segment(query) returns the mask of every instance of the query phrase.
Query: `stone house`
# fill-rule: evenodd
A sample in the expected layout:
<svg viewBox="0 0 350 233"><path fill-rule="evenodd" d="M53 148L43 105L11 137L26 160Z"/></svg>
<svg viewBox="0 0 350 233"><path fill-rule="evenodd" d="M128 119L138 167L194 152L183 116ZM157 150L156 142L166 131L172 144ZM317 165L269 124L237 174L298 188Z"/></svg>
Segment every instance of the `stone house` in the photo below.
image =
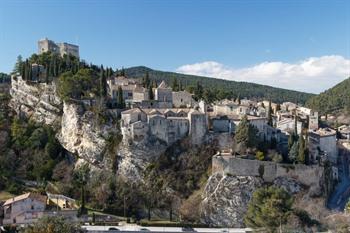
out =
<svg viewBox="0 0 350 233"><path fill-rule="evenodd" d="M31 193L28 193L9 199L3 204L4 214L3 225L20 224L29 224L34 222L38 219L43 216L46 206L47 197L39 194Z"/></svg>
<svg viewBox="0 0 350 233"><path fill-rule="evenodd" d="M148 109L134 108L121 113L121 128L123 136L123 140L128 143L131 141L137 142L146 140L151 136L163 141L169 146L178 140L190 135L193 144L200 144L207 132L207 119L205 114L193 109Z"/></svg>
<svg viewBox="0 0 350 233"><path fill-rule="evenodd" d="M239 105L233 102L228 102L230 103L218 103L213 105L214 115L237 115L237 110L239 107Z"/></svg>
<svg viewBox="0 0 350 233"><path fill-rule="evenodd" d="M338 154L337 144L336 131L332 129L328 128L319 128L321 129L313 130L309 130L308 135L308 139L309 145L308 145L310 156L311 161L314 162L314 163L320 159L324 158L332 162L332 163L336 163L337 162Z"/></svg>
<svg viewBox="0 0 350 233"><path fill-rule="evenodd" d="M288 111L292 111L296 109L298 107L297 104L290 102L283 102L281 106L281 110Z"/></svg>
<svg viewBox="0 0 350 233"><path fill-rule="evenodd" d="M289 133L294 132L295 128L295 120L291 118L284 118L284 119L277 121L276 128L280 129L283 132ZM299 135L301 133L302 129L302 122L298 121L297 122L297 134Z"/></svg>
<svg viewBox="0 0 350 233"><path fill-rule="evenodd" d="M211 125L211 129L215 132L223 133L226 132L231 133L235 132L235 128L236 126L234 121L228 117L226 116L217 116L210 119Z"/></svg>
<svg viewBox="0 0 350 233"><path fill-rule="evenodd" d="M193 94L190 93L186 91L179 91L177 92L172 92L172 98L173 106L176 108L181 108L185 107L189 108L194 106L195 104L195 102L193 98Z"/></svg>
<svg viewBox="0 0 350 233"><path fill-rule="evenodd" d="M157 88L155 88L155 100L162 102L168 102L172 103L173 102L172 97L173 97L172 93L172 89L169 87L167 85L163 80Z"/></svg>

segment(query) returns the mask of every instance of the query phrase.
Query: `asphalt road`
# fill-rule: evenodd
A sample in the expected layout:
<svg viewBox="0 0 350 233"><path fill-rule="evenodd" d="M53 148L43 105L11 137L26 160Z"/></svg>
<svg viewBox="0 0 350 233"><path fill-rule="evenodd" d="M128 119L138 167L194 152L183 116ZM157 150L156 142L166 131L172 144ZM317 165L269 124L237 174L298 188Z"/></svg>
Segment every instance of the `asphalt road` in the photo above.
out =
<svg viewBox="0 0 350 233"><path fill-rule="evenodd" d="M246 228L193 228L193 231L183 231L182 228L178 227L144 227L136 225L125 225L123 226L83 226L81 227L85 229L92 233L109 232L116 232L120 233L124 232L131 233L138 233L142 232L147 233L147 232L160 233L164 232L173 233L184 232L191 233L189 232L210 233L245 233L252 232L250 229ZM108 229L113 229L115 228L119 230L110 230Z"/></svg>

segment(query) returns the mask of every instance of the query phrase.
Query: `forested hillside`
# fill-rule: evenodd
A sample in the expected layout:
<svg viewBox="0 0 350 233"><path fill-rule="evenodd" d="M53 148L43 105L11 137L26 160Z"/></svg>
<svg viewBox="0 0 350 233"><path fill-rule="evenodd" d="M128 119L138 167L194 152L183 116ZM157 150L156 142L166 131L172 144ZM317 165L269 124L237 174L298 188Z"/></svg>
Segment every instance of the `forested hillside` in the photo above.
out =
<svg viewBox="0 0 350 233"><path fill-rule="evenodd" d="M288 101L300 103L305 103L309 98L313 96L312 94L289 90L251 83L231 81L219 79L200 76L188 75L171 72L166 72L154 70L141 66L124 69L126 76L130 78L141 78L146 76L148 72L150 80L155 80L159 84L161 80L165 80L168 84L172 84L175 79L186 89L191 91L196 89L198 85L201 85L203 89L203 98L209 101L212 101L217 99L232 98L239 98L262 99L270 99L274 102L281 102Z"/></svg>
<svg viewBox="0 0 350 233"><path fill-rule="evenodd" d="M333 113L340 112L345 114L350 115L350 77L342 82L320 94L312 98L307 101L307 106L317 110L323 114L328 113Z"/></svg>

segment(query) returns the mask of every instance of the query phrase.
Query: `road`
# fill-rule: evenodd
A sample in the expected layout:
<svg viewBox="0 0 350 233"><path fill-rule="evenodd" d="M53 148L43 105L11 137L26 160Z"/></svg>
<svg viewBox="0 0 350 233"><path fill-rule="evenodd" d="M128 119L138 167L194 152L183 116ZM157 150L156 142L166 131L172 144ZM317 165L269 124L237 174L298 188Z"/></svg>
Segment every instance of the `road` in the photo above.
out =
<svg viewBox="0 0 350 233"><path fill-rule="evenodd" d="M336 187L334 191L330 197L328 203L328 208L332 210L339 211L343 211L346 204L349 199L350 195L350 185L349 168L349 164L350 152L344 149L340 148L339 151L340 161L338 165L338 172L340 181Z"/></svg>
<svg viewBox="0 0 350 233"><path fill-rule="evenodd" d="M110 232L114 232L121 233L125 232L130 233L141 233L139 232L148 233L146 232L159 233L167 232L170 233L176 233L183 232L188 233L192 232L207 233L245 233L252 232L252 230L247 228L195 228L194 227L192 231L183 231L181 227L144 227L136 225L126 225L122 226L82 226L82 228L87 230L87 231L91 233ZM108 230L110 229L118 229L116 230Z"/></svg>

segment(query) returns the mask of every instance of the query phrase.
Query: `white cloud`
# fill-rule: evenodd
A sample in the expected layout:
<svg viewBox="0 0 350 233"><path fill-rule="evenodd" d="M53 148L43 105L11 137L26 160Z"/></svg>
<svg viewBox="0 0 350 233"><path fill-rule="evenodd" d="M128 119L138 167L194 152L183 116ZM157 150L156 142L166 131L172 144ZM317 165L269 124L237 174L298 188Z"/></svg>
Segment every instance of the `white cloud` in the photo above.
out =
<svg viewBox="0 0 350 233"><path fill-rule="evenodd" d="M335 85L350 76L350 60L338 55L329 55L331 56L311 57L295 63L273 62L265 62L249 67L235 69L214 61L207 61L199 63L184 65L176 69L176 72L197 75L219 78L223 79L239 81L251 82L289 89L317 93L321 92Z"/></svg>

